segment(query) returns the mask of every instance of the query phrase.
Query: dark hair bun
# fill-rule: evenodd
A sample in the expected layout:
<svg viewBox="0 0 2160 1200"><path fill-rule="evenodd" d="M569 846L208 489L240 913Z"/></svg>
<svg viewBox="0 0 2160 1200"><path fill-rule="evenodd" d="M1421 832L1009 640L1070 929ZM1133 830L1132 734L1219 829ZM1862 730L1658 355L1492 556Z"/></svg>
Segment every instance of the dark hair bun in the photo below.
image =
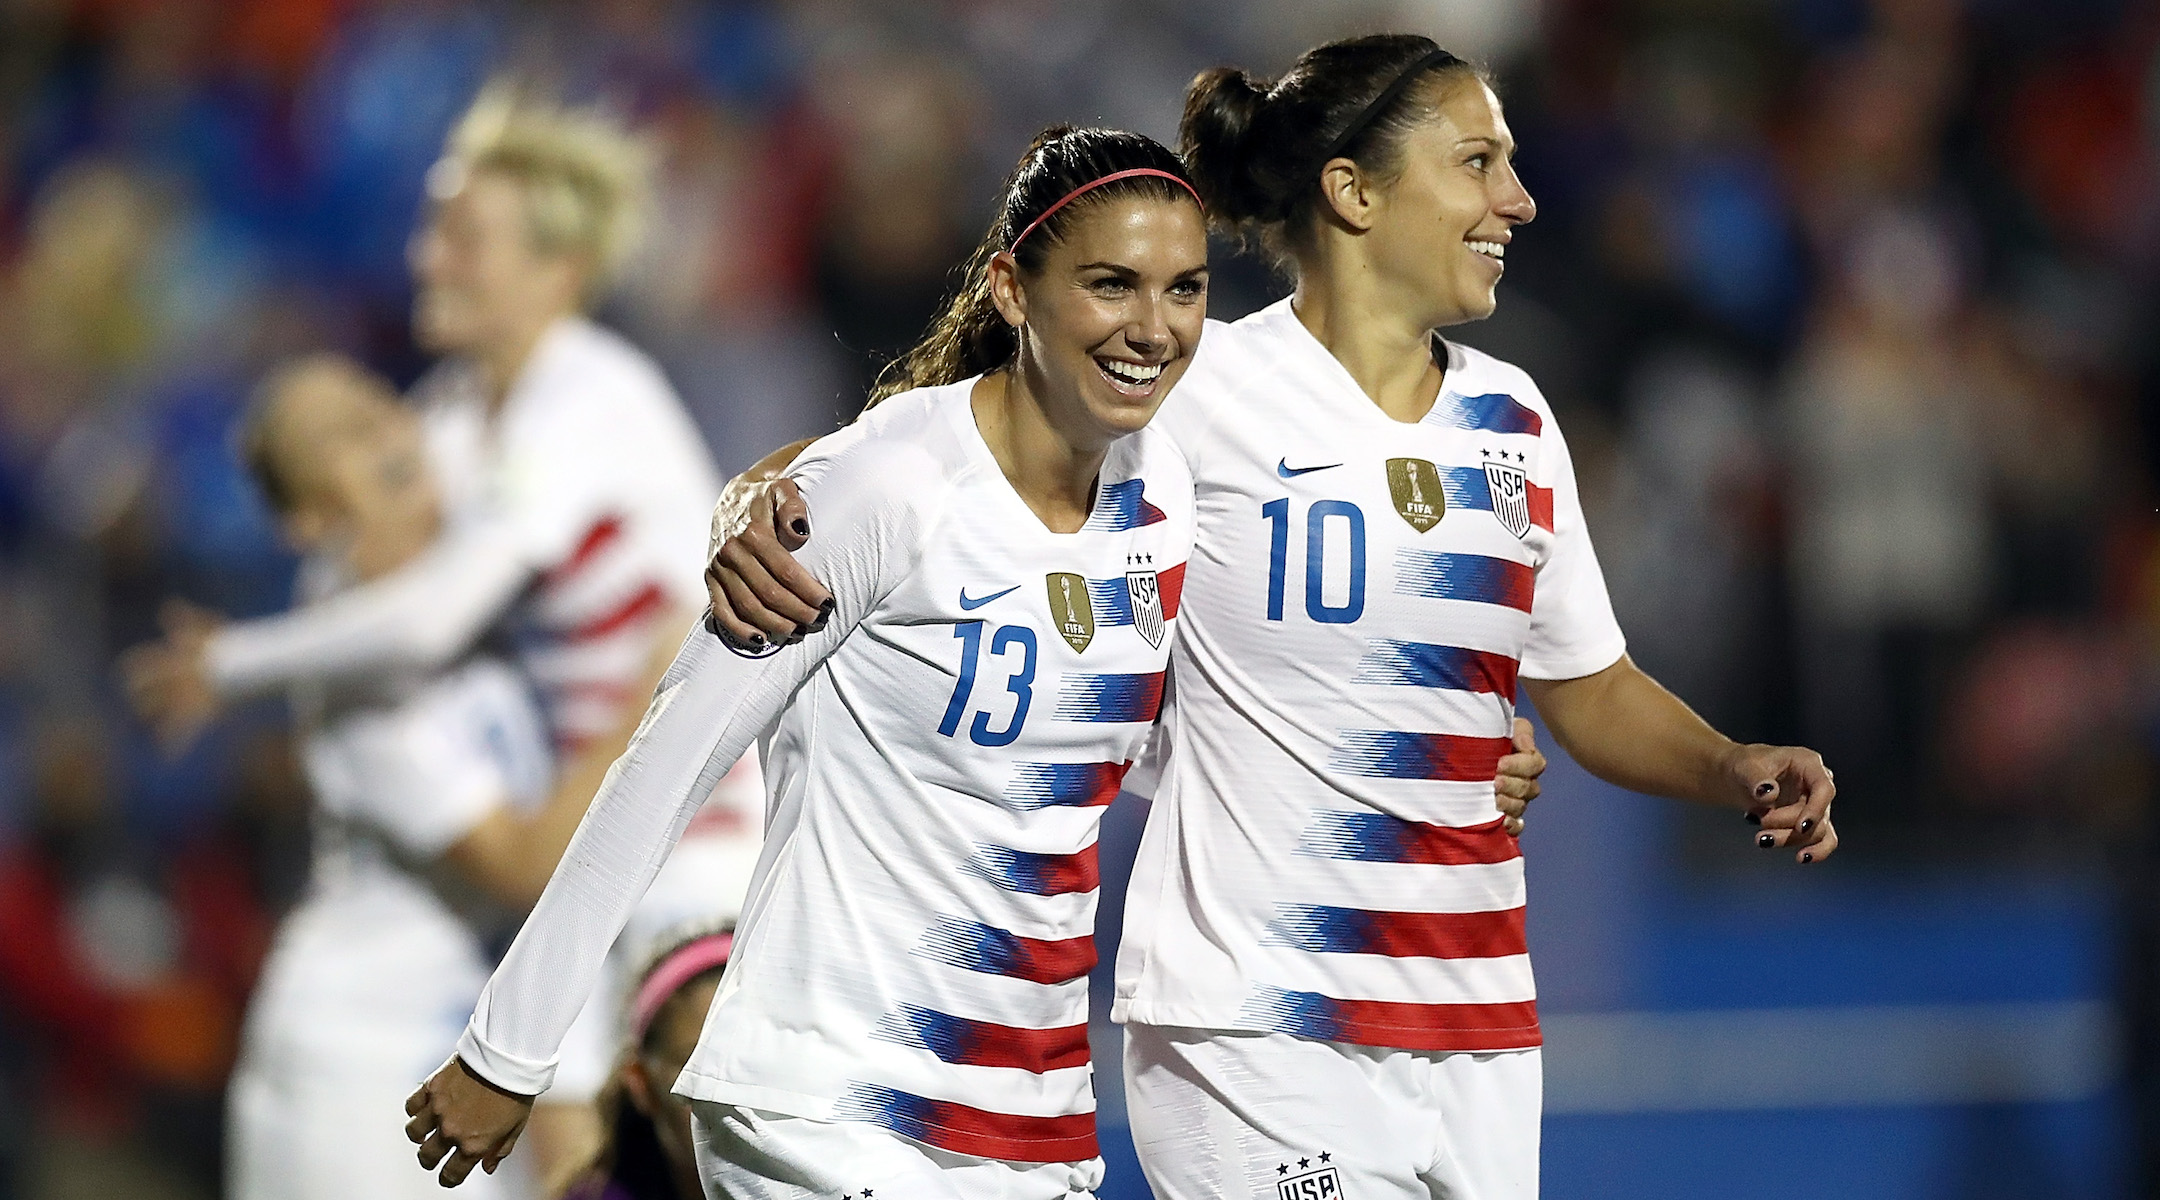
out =
<svg viewBox="0 0 2160 1200"><path fill-rule="evenodd" d="M1211 216L1232 227L1268 216L1271 199L1250 176L1248 147L1253 128L1267 102L1267 94L1239 67L1216 67L1199 74L1188 89L1180 129L1180 151Z"/></svg>

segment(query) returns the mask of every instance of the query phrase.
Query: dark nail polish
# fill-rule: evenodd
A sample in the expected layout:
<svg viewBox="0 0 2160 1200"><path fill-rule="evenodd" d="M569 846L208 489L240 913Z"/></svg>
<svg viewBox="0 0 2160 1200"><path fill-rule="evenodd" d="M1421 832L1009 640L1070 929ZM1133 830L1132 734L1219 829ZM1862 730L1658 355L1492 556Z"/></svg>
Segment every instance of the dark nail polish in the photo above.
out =
<svg viewBox="0 0 2160 1200"><path fill-rule="evenodd" d="M836 599L829 597L820 606L821 617L829 617L832 613L836 611Z"/></svg>
<svg viewBox="0 0 2160 1200"><path fill-rule="evenodd" d="M1759 835L1757 839L1758 846L1764 848L1772 848L1775 844L1775 837L1770 833L1766 832Z"/></svg>
<svg viewBox="0 0 2160 1200"><path fill-rule="evenodd" d="M1801 858L1803 864L1811 863L1815 860L1812 852L1804 852Z"/></svg>
<svg viewBox="0 0 2160 1200"><path fill-rule="evenodd" d="M1773 782L1766 782L1759 783L1755 791L1758 796L1766 796L1772 793L1775 786Z"/></svg>
<svg viewBox="0 0 2160 1200"><path fill-rule="evenodd" d="M807 537L809 533L809 525L806 520L798 518L790 523L790 529L798 536Z"/></svg>
<svg viewBox="0 0 2160 1200"><path fill-rule="evenodd" d="M1812 819L1805 819L1798 825L1798 832L1802 834L1806 834L1812 829L1813 825Z"/></svg>
<svg viewBox="0 0 2160 1200"><path fill-rule="evenodd" d="M1744 814L1744 818L1749 824L1759 826L1761 822L1761 817L1757 812L1750 811Z"/></svg>
<svg viewBox="0 0 2160 1200"><path fill-rule="evenodd" d="M766 645L766 640L762 634L753 634L747 640L747 644L753 649L761 649Z"/></svg>

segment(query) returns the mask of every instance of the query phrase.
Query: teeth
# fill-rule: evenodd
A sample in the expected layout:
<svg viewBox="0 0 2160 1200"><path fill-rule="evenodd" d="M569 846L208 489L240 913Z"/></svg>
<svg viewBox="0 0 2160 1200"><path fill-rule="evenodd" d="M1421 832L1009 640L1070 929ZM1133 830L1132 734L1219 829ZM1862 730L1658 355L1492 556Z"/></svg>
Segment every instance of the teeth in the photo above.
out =
<svg viewBox="0 0 2160 1200"><path fill-rule="evenodd" d="M1499 242L1491 241L1469 240L1468 245L1475 252L1499 259L1503 259L1505 254L1505 245Z"/></svg>
<svg viewBox="0 0 2160 1200"><path fill-rule="evenodd" d="M1118 380L1136 385L1141 385L1152 381L1162 373L1165 364L1146 365L1112 360L1097 360L1104 370Z"/></svg>

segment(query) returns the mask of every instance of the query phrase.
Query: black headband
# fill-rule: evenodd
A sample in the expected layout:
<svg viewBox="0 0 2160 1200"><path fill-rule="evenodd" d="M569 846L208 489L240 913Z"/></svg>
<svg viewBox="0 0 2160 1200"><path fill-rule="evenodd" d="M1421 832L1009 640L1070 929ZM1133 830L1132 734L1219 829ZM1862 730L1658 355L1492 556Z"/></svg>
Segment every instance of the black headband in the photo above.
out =
<svg viewBox="0 0 2160 1200"><path fill-rule="evenodd" d="M1319 158L1316 169L1337 157L1375 120L1386 111L1406 88L1427 70L1434 67L1458 64L1463 60L1445 50L1436 49L1422 57L1402 72L1368 105L1352 120Z"/></svg>

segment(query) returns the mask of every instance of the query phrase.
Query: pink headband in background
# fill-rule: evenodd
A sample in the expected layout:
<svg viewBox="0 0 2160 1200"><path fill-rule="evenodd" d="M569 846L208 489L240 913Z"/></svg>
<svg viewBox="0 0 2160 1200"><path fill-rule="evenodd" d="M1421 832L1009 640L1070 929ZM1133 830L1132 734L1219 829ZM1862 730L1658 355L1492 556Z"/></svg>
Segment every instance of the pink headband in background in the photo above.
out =
<svg viewBox="0 0 2160 1200"><path fill-rule="evenodd" d="M1112 173L1079 186L1048 207L1017 236L1008 248L1008 252L1015 252L1036 229L1063 207L1082 195L1096 188L1121 179L1145 176L1161 177L1177 184L1192 194L1204 212L1206 207L1190 183L1173 173L1155 168L1135 168Z"/></svg>
<svg viewBox="0 0 2160 1200"><path fill-rule="evenodd" d="M731 931L694 939L671 953L652 970L638 989L632 1008L633 1045L641 1044L660 1008L689 981L711 969L726 965L731 954L734 936Z"/></svg>

